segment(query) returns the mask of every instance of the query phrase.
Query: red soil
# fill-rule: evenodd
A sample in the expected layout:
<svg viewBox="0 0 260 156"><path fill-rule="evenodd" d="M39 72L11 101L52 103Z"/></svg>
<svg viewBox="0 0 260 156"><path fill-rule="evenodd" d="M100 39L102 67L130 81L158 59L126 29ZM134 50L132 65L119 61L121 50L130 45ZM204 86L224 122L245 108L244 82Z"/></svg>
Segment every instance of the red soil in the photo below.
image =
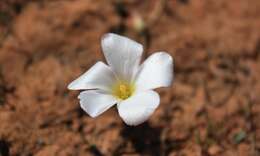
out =
<svg viewBox="0 0 260 156"><path fill-rule="evenodd" d="M102 0L98 1L92 0L42 0L38 1L26 0L2 0L0 6L0 156L17 155L25 156L34 155L38 156L77 155L150 155L192 156L208 155L213 156L257 156L260 152L260 56L260 0L254 0L187 0L149 1L127 0L123 2ZM119 117L116 109L111 109L94 120L81 110L76 97L78 93L66 90L68 83L84 72L98 60L104 60L100 47L100 38L104 33L112 31L126 35L144 44L147 52L144 56L149 56L152 52L163 50L168 51L175 59L175 78L174 85L167 89L158 89L161 96L161 104L148 122L136 127L127 127ZM136 17L142 17L146 26L144 30L136 29L135 25Z"/></svg>

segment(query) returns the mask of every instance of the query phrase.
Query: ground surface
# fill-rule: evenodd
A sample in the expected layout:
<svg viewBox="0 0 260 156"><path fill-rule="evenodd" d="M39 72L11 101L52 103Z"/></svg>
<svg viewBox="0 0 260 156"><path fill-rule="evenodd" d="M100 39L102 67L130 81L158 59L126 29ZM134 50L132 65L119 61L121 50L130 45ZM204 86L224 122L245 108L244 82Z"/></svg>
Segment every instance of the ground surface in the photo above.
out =
<svg viewBox="0 0 260 156"><path fill-rule="evenodd" d="M113 155L160 155L183 156L258 156L260 151L260 9L260 0L188 0L148 1L130 0L126 1L88 0L41 0L37 1L29 0L1 0L0 7L0 156L16 155L27 156L34 155L38 156ZM94 120L85 114L79 107L77 97L78 92L67 91L66 87L69 82L85 71L98 60L103 60L100 45L100 37L107 32L115 32L124 34L144 44L148 56L156 51L164 50L172 54L175 60L175 78L174 85L168 89L159 89L161 100L160 106L152 116L149 121L137 127L127 127L119 117L115 107ZM142 23L137 23L141 16L147 29L142 29Z"/></svg>

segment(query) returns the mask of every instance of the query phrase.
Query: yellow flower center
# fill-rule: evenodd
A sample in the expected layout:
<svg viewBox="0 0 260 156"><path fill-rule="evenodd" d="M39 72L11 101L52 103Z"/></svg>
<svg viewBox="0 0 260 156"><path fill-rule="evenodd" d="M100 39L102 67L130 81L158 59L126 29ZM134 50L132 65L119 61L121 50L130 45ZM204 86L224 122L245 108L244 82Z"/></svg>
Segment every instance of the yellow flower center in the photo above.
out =
<svg viewBox="0 0 260 156"><path fill-rule="evenodd" d="M130 97L133 93L135 89L134 85L126 83L125 83L119 82L121 83L116 84L114 88L113 89L113 95L118 98L122 100L124 100Z"/></svg>

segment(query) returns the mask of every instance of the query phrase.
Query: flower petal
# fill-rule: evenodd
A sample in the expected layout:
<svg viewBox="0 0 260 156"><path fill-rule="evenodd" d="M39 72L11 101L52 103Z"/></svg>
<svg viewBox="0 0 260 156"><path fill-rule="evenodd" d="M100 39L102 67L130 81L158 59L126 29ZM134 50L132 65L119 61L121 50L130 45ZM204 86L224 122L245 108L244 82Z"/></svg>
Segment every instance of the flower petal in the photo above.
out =
<svg viewBox="0 0 260 156"><path fill-rule="evenodd" d="M98 62L93 66L86 72L78 78L72 82L68 85L68 89L72 90L91 89L99 89L107 91L110 91L112 87L113 84L115 83L116 79L114 74L109 67L102 62Z"/></svg>
<svg viewBox="0 0 260 156"><path fill-rule="evenodd" d="M151 90L149 91L141 92L134 95L126 100L123 101L117 104L118 109L119 113L120 116L127 125L137 125L142 123L147 120L150 116L155 110L158 106L160 101L160 97L159 97L158 93L155 92Z"/></svg>
<svg viewBox="0 0 260 156"><path fill-rule="evenodd" d="M168 54L164 52L159 52L152 55L144 62L140 68L140 69L136 78L136 83L137 91L154 89L160 87L167 87L171 85L172 84L173 74L173 61L172 57Z"/></svg>
<svg viewBox="0 0 260 156"><path fill-rule="evenodd" d="M96 117L117 103L117 99L111 95L107 94L106 93L99 90L91 90L87 91L82 91L78 97L80 100L80 105L82 109L92 117Z"/></svg>
<svg viewBox="0 0 260 156"><path fill-rule="evenodd" d="M132 79L137 71L140 62L143 49L142 45L130 39L116 34L109 33L105 35L104 35L101 42L103 52L108 63L119 78L128 81L132 80Z"/></svg>

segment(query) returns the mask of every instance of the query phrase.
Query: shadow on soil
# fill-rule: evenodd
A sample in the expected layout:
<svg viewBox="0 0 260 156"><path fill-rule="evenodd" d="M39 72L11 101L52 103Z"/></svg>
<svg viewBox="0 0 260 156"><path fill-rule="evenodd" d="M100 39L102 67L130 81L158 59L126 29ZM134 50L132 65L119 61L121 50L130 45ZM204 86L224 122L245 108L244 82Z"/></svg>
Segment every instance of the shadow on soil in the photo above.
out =
<svg viewBox="0 0 260 156"><path fill-rule="evenodd" d="M9 156L10 155L9 152L9 146L10 146L8 142L4 140L0 140L0 156Z"/></svg>
<svg viewBox="0 0 260 156"><path fill-rule="evenodd" d="M153 155L155 156L160 155L161 151L161 140L160 142L161 129L152 127L146 122L147 123L142 124L139 126L135 127L125 126L123 129L121 133L124 138L130 140L134 147L136 151L136 152L141 153L147 155Z"/></svg>

